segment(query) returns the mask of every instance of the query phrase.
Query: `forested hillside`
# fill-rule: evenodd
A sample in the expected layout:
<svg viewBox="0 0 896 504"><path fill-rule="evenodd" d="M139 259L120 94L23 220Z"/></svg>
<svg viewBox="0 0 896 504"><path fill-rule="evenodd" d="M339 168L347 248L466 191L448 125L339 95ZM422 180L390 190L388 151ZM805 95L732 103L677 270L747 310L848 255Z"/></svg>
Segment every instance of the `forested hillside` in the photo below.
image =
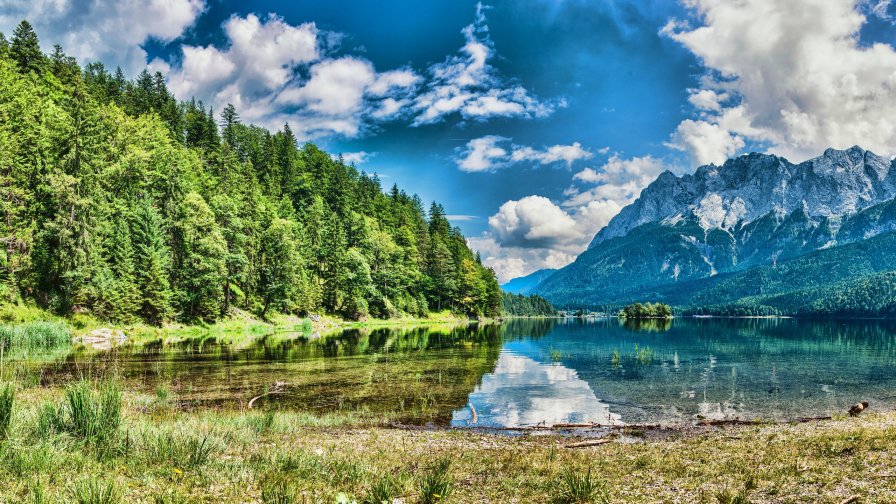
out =
<svg viewBox="0 0 896 504"><path fill-rule="evenodd" d="M52 54L42 54L32 28L24 21L8 41L0 34L0 179L3 297L7 301L27 300L60 313L86 312L117 321L213 320L238 307L263 316L272 311L300 313L324 311L349 317L415 315L446 309L469 315L497 315L502 308L501 294L495 277L468 248L460 231L449 224L442 207L434 202L427 212L421 199L394 186L384 193L377 177L367 175L307 143L300 148L288 125L275 133L242 122L232 105L217 113L199 102L178 102L167 89L163 75L144 72L133 81L94 62L82 68L57 45Z"/></svg>

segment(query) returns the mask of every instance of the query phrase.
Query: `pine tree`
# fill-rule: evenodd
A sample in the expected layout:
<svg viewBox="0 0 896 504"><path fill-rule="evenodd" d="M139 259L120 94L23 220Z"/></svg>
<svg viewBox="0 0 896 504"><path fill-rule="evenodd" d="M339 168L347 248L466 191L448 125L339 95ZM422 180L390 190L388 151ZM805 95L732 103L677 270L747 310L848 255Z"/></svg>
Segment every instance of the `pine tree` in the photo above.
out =
<svg viewBox="0 0 896 504"><path fill-rule="evenodd" d="M133 237L135 273L135 280L139 297L138 313L151 324L160 324L168 318L171 310L170 303L172 295L168 278L169 250L165 243L162 219L156 211L147 201L137 206L133 219Z"/></svg>
<svg viewBox="0 0 896 504"><path fill-rule="evenodd" d="M42 71L44 63L44 56L40 48L38 38L31 25L27 20L22 20L13 32L10 48L10 54L21 72L25 73L32 72L39 73Z"/></svg>
<svg viewBox="0 0 896 504"><path fill-rule="evenodd" d="M180 267L177 273L179 280L176 293L183 315L189 319L214 320L220 315L223 304L223 285L227 274L226 263L226 243L216 222L212 211L202 196L195 192L190 192L184 199L177 226L183 241L180 253Z"/></svg>

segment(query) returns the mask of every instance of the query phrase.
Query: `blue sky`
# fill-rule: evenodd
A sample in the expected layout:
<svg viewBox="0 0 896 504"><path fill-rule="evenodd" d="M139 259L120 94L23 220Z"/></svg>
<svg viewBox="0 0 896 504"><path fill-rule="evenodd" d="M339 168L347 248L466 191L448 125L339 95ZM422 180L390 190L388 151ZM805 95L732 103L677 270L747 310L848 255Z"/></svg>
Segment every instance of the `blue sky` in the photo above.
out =
<svg viewBox="0 0 896 504"><path fill-rule="evenodd" d="M195 96L218 109L232 101L245 120L276 129L286 121L303 138L354 161L359 167L424 198L440 201L503 280L544 267L562 267L582 251L595 232L665 169L680 173L751 150L774 152L798 161L816 155L829 146L841 148L857 143L885 155L895 154L896 60L893 6L889 0L693 1L558 0L450 1L361 0L248 2L220 0L9 0L0 5L0 30L7 33L25 16L34 23L45 49L57 42L82 61L98 60L134 75L145 67L163 71L178 98Z"/></svg>

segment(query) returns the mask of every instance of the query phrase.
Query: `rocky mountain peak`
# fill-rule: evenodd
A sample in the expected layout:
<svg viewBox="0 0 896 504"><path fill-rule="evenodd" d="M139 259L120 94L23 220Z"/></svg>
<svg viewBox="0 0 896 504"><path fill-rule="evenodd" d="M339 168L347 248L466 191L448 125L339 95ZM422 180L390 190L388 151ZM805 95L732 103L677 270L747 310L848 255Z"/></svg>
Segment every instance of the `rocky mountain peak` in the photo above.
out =
<svg viewBox="0 0 896 504"><path fill-rule="evenodd" d="M667 170L646 188L637 200L625 208L604 228L596 235L590 247L608 239L624 235L636 227L649 222L676 222L682 218L693 218L705 229L716 228L729 229L746 224L768 214L786 215L803 208L807 216L834 217L855 212L896 196L896 172L891 161L857 146L844 150L828 149L820 156L797 164L777 155L751 153L728 160L720 166L711 164L699 167L693 174L677 176Z"/></svg>

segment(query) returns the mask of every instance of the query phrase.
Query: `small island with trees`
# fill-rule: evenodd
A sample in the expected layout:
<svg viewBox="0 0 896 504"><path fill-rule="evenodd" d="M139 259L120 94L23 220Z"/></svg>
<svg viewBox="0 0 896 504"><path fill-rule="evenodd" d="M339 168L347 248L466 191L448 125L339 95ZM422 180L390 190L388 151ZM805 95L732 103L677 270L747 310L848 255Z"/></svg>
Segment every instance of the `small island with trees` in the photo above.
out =
<svg viewBox="0 0 896 504"><path fill-rule="evenodd" d="M660 303L651 303L649 302L645 304L638 303L627 305L618 312L617 316L621 318L630 319L671 319L673 315L672 308L668 305Z"/></svg>

